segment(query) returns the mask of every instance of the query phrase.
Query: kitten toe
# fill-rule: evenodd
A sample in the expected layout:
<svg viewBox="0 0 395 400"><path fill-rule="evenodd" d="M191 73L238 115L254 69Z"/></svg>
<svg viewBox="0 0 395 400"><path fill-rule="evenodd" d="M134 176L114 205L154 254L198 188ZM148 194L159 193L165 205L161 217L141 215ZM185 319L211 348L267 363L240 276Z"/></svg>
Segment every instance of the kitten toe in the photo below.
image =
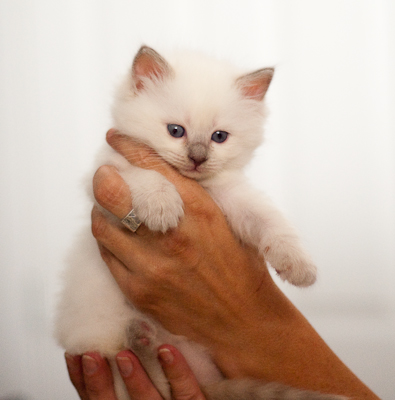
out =
<svg viewBox="0 0 395 400"><path fill-rule="evenodd" d="M152 357L152 353L156 353L156 350L160 344L156 336L156 330L154 326L147 321L143 319L137 319L132 321L127 330L128 346L138 356L145 356Z"/></svg>
<svg viewBox="0 0 395 400"><path fill-rule="evenodd" d="M162 343L159 339L156 327L148 319L138 318L131 322L127 330L128 346L139 359L142 365L153 383L165 400L170 400L171 396L170 387L164 374L160 363L158 359L158 348Z"/></svg>
<svg viewBox="0 0 395 400"><path fill-rule="evenodd" d="M168 230L176 227L184 214L183 206L183 202L179 194L173 185L167 181L161 182L161 186L157 186L155 191L143 193L145 194L133 198L133 206L140 220L152 231L160 231L164 233Z"/></svg>
<svg viewBox="0 0 395 400"><path fill-rule="evenodd" d="M261 245L263 255L270 264L276 271L278 275L281 279L290 283L296 286L304 287L312 285L316 281L317 269L309 257L300 246L277 237L270 245L263 243Z"/></svg>
<svg viewBox="0 0 395 400"><path fill-rule="evenodd" d="M297 266L294 265L282 270L278 270L276 267L276 271L278 275L282 280L287 281L296 286L302 287L306 287L311 285L315 283L316 279L316 267L312 264L308 263L304 264L302 263L301 265Z"/></svg>

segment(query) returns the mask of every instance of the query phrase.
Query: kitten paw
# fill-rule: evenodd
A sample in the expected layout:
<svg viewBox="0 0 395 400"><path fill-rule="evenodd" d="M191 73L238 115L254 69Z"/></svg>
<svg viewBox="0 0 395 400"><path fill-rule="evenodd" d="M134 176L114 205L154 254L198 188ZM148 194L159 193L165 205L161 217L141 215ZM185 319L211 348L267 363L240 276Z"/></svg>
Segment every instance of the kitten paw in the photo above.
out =
<svg viewBox="0 0 395 400"><path fill-rule="evenodd" d="M126 347L131 349L138 358L151 380L165 400L170 400L171 398L170 386L159 362L158 357L158 348L162 343L158 337L158 332L154 324L147 319L141 318L137 318L132 320L127 330L127 334L128 342Z"/></svg>
<svg viewBox="0 0 395 400"><path fill-rule="evenodd" d="M158 333L156 328L148 319L136 318L130 324L127 331L127 335L128 339L127 348L130 348L139 359L145 370L156 387L164 399L169 400L171 399L171 394L170 387L159 362L158 357L158 347L162 344L158 337Z"/></svg>
<svg viewBox="0 0 395 400"><path fill-rule="evenodd" d="M282 280L287 281L296 286L306 287L311 285L316 281L317 269L310 259L302 250L290 245L283 244L280 246L265 247L264 256L277 273Z"/></svg>
<svg viewBox="0 0 395 400"><path fill-rule="evenodd" d="M137 356L146 356L151 357L154 355L156 358L156 351L160 344L157 338L156 331L155 327L147 321L143 319L137 319L132 321L128 328L127 334L129 347L135 352Z"/></svg>
<svg viewBox="0 0 395 400"><path fill-rule="evenodd" d="M296 286L305 287L312 285L316 280L317 270L315 265L306 261L301 260L296 264L286 262L281 266L280 270L278 266L274 267L278 275L282 280L287 281Z"/></svg>
<svg viewBox="0 0 395 400"><path fill-rule="evenodd" d="M179 194L173 184L164 179L155 186L155 190L143 190L139 193L134 194L133 199L133 206L136 213L140 220L152 231L160 231L164 233L168 230L177 227L179 220L184 216L183 202Z"/></svg>

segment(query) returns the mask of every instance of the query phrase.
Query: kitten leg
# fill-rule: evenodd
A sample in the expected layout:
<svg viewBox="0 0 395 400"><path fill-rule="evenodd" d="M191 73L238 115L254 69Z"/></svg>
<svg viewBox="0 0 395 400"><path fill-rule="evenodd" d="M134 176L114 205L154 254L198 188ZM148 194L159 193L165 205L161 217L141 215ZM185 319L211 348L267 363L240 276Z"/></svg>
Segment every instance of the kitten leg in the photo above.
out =
<svg viewBox="0 0 395 400"><path fill-rule="evenodd" d="M129 347L139 359L148 375L155 386L165 400L170 400L171 396L170 387L158 359L158 347L164 342L160 340L159 341L157 328L148 319L138 318L132 321L127 330L128 342Z"/></svg>
<svg viewBox="0 0 395 400"><path fill-rule="evenodd" d="M130 188L134 212L135 211L138 217L150 230L166 232L168 229L175 228L184 214L183 207L183 202L174 185L170 182L161 174L153 170L143 169L130 164L126 159L106 145L102 150L97 159L97 165L113 165Z"/></svg>
<svg viewBox="0 0 395 400"><path fill-rule="evenodd" d="M316 276L316 268L309 256L304 250L296 233L284 216L264 197L240 179L239 183L216 185L207 189L223 211L234 233L244 242L257 248L261 254L277 272L281 278L297 286L308 286L315 282Z"/></svg>
<svg viewBox="0 0 395 400"><path fill-rule="evenodd" d="M147 170L132 166L128 166L127 170L121 171L121 175L128 184L131 191L134 211L139 218L150 230L166 232L168 229L175 228L184 214L183 207L183 202L174 185L167 180L164 176L152 170Z"/></svg>
<svg viewBox="0 0 395 400"><path fill-rule="evenodd" d="M87 351L96 351L106 356L112 356L125 347L126 328L137 312L127 301L100 255L96 241L90 233L90 226L87 226L76 239L73 251L68 258L68 264L63 276L64 286L58 303L54 334L59 344L70 354L81 354Z"/></svg>
<svg viewBox="0 0 395 400"><path fill-rule="evenodd" d="M310 257L304 250L295 238L280 236L273 234L270 239L264 238L260 244L260 251L261 253L275 270L281 279L289 282L297 286L310 286L316 281L316 267L313 263Z"/></svg>
<svg viewBox="0 0 395 400"><path fill-rule="evenodd" d="M115 360L116 354L127 347L127 337L126 333L130 320L140 315L125 298L100 255L96 241L91 234L90 226L87 226L77 239L72 251L68 258L68 267L64 272L64 285L63 292L58 304L55 325L55 336L60 345L70 354L82 354L89 351L98 352L108 359L113 373L115 388L118 400L130 400L128 393L118 370Z"/></svg>

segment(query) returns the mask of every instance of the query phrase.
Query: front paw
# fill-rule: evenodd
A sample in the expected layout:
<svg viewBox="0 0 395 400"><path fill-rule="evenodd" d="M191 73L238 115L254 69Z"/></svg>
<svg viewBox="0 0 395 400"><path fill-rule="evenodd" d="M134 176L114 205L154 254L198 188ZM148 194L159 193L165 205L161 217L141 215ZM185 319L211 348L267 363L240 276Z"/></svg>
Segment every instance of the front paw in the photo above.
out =
<svg viewBox="0 0 395 400"><path fill-rule="evenodd" d="M309 256L305 254L302 250L288 244L289 245L275 246L266 246L264 253L265 257L270 264L276 271L278 275L282 280L287 281L296 286L306 287L311 285L316 281L317 269L311 260Z"/></svg>
<svg viewBox="0 0 395 400"><path fill-rule="evenodd" d="M164 179L159 182L154 187L146 188L142 187L140 190L136 190L133 194L133 207L140 220L152 231L160 231L164 233L169 229L177 227L179 220L184 216L183 202L179 194L173 184Z"/></svg>
<svg viewBox="0 0 395 400"><path fill-rule="evenodd" d="M305 287L309 286L315 283L317 275L317 270L316 266L312 263L305 259L295 260L291 260L289 257L285 256L282 264L275 266L276 271L278 275L282 280L287 281L296 286Z"/></svg>

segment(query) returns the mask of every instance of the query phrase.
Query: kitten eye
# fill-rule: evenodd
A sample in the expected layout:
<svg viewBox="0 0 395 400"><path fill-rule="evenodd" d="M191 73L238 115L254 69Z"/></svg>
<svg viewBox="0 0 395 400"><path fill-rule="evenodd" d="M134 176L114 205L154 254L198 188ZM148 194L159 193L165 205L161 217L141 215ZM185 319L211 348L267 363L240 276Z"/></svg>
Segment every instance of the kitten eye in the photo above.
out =
<svg viewBox="0 0 395 400"><path fill-rule="evenodd" d="M169 130L170 135L176 138L179 138L185 135L185 130L182 126L175 124L168 124L167 126L168 132Z"/></svg>
<svg viewBox="0 0 395 400"><path fill-rule="evenodd" d="M228 133L224 131L217 131L213 133L211 139L215 142L220 143L224 142L227 138L228 137Z"/></svg>

